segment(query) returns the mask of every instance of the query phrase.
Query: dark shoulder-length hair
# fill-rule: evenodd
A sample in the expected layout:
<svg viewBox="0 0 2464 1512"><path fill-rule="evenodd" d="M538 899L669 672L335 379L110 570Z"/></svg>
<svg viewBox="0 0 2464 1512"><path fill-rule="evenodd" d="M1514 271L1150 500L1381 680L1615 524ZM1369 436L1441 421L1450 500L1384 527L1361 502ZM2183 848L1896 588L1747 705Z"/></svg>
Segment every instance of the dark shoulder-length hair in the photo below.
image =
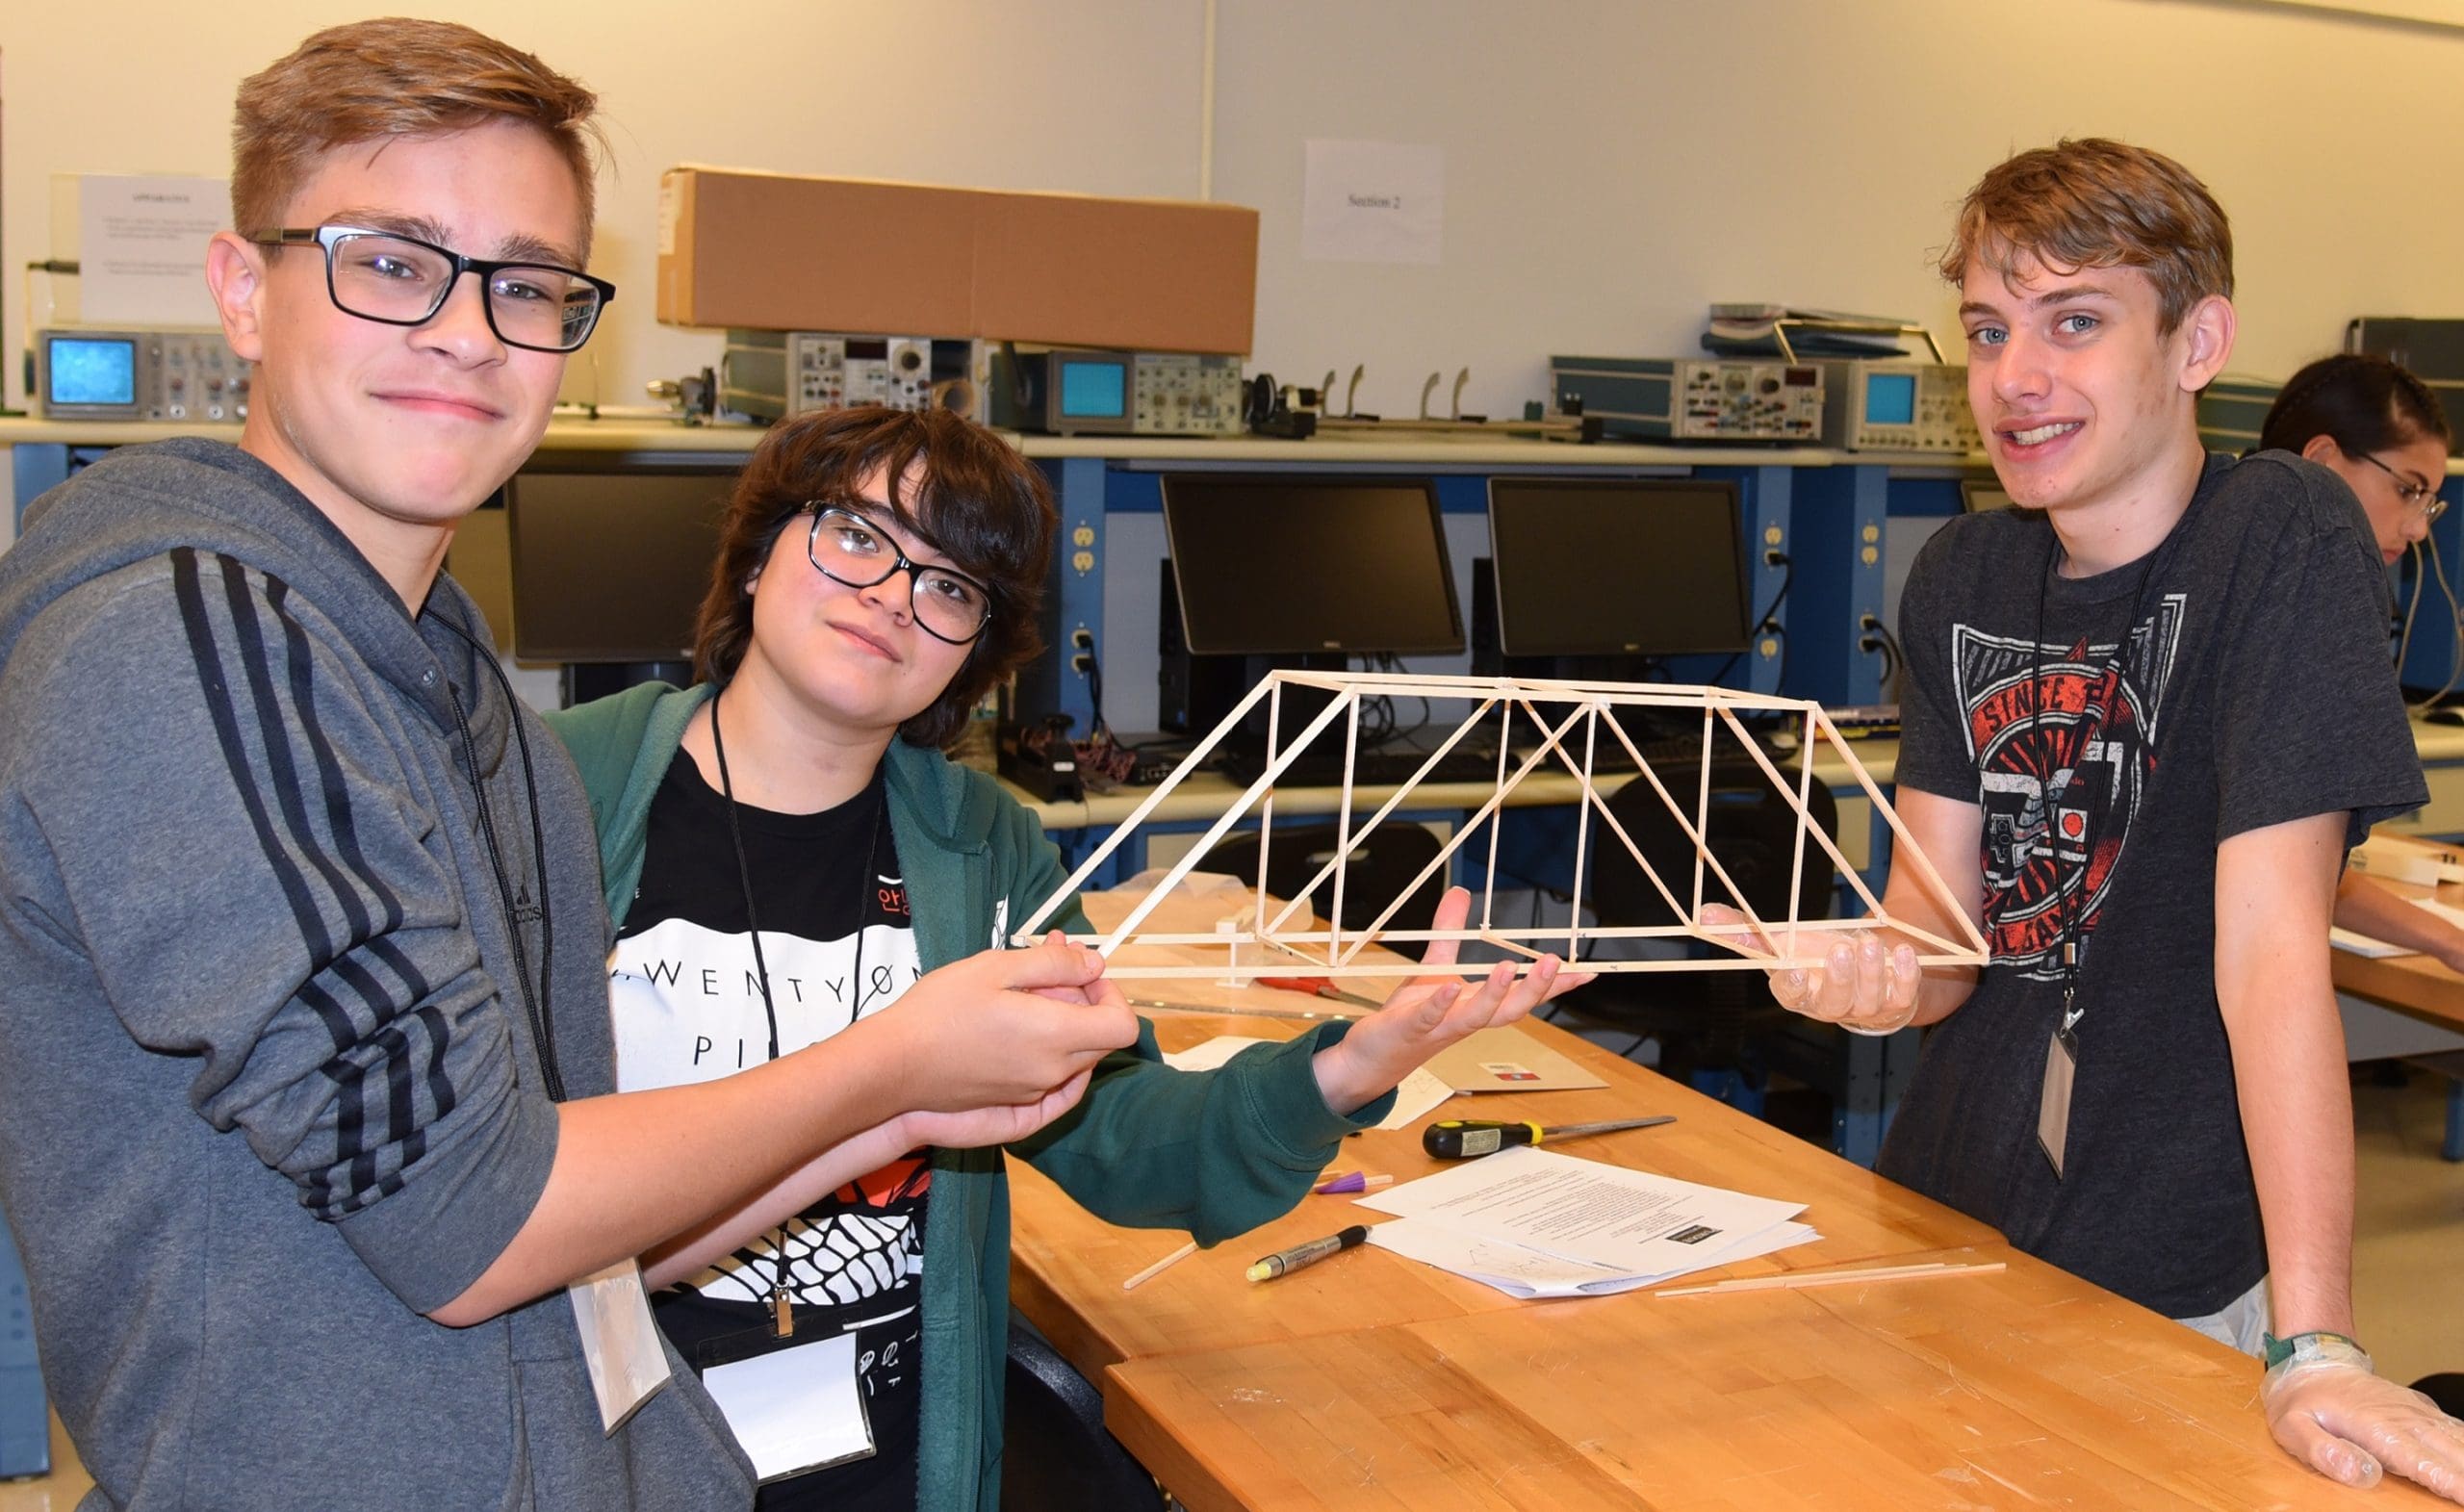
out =
<svg viewBox="0 0 2464 1512"><path fill-rule="evenodd" d="M2358 457L2427 438L2445 445L2451 441L2451 425L2439 398L2419 377L2382 355L2337 354L2308 364L2285 383L2263 423L2259 448L2301 451L2315 437L2327 436L2348 456Z"/></svg>
<svg viewBox="0 0 2464 1512"><path fill-rule="evenodd" d="M782 533L815 504L857 502L864 481L878 471L886 482L890 523L927 543L991 589L992 615L957 674L931 705L901 725L902 737L924 748L945 748L959 736L973 706L1001 680L1043 651L1038 625L1057 515L1043 474L995 434L948 410L907 411L871 405L808 413L779 423L761 440L737 481L720 527L720 549L696 626L696 670L701 679L725 685L739 667L755 633L750 582L767 563Z"/></svg>

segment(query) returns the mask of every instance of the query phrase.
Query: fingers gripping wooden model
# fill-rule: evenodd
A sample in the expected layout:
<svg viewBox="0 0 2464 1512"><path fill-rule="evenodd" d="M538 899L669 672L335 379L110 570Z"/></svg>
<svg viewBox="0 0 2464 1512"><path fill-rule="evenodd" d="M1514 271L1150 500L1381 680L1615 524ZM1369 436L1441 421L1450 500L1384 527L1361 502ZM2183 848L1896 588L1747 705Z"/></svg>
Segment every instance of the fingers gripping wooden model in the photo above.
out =
<svg viewBox="0 0 2464 1512"><path fill-rule="evenodd" d="M1889 927L1916 945L1920 965L1982 965L1988 953L1983 938L1824 710L1816 703L1713 687L1466 677L1277 672L1269 676L1015 932L1016 943L1033 943L1041 928L1263 700L1267 703L1270 760L1264 771L1110 933L1069 936L1115 959L1108 974L1124 978L1224 977L1225 964L1161 963L1171 952L1142 952L1134 962L1117 959L1122 945L1231 947L1231 970L1245 978L1418 976L1434 971L1484 976L1501 951L1526 967L1549 951L1582 971L1604 972L1820 967L1831 939L1842 932ZM1578 888L1567 925L1510 928L1495 918L1500 815L1510 793L1536 771L1563 769L1578 778L1584 821L1578 827L1574 868ZM1499 755L1495 789L1406 887L1367 904L1348 890L1352 851L1406 803L1444 755L1487 724ZM1797 816L1786 916L1759 917L1706 842L1714 748L1747 754ZM1894 834L1895 855L1911 863L1931 899L1963 932L1956 942L1890 915L1808 807L1814 752L1824 746L1842 762ZM1336 820L1343 842L1290 901L1276 905L1266 889L1277 782L1305 750L1340 740L1346 776ZM1471 711L1411 778L1364 819L1356 819L1352 775L1364 703L1384 697L1469 702ZM1241 821L1254 812L1261 830L1253 911L1204 935L1142 931L1146 918ZM1639 769L1628 782L1648 783L1694 847L1690 876L1663 877L1612 812L1593 774L1602 740L1615 740ZM1591 846L1622 845L1679 923L1584 927L1582 886ZM1485 873L1464 929L1388 929L1402 904L1476 841L1485 846ZM1610 712L1628 707L1700 713L1704 753L1678 771L1656 769ZM1807 846L1817 846L1867 910L1866 918L1806 918L1803 891ZM1792 717L1799 729L1799 765L1783 769L1747 732L1738 712ZM1697 939L1720 952L1709 959L1601 959L1594 952L1605 940ZM1405 960L1368 947L1441 940L1492 946L1487 960L1454 965ZM1286 740L1284 692L1297 687L1333 695ZM1727 904L1744 923L1705 924L1705 904Z"/></svg>

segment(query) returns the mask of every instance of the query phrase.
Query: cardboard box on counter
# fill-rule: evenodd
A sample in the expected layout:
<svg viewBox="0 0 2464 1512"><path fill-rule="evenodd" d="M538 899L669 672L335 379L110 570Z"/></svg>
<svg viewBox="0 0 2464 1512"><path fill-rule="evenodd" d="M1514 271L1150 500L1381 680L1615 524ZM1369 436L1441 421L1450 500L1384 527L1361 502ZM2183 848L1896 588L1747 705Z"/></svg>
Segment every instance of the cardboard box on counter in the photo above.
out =
<svg viewBox="0 0 2464 1512"><path fill-rule="evenodd" d="M661 178L656 312L659 320L685 325L923 335L1152 350L1246 354L1252 340L1259 215L1251 208L1193 202L1000 192L690 167L672 168Z"/></svg>

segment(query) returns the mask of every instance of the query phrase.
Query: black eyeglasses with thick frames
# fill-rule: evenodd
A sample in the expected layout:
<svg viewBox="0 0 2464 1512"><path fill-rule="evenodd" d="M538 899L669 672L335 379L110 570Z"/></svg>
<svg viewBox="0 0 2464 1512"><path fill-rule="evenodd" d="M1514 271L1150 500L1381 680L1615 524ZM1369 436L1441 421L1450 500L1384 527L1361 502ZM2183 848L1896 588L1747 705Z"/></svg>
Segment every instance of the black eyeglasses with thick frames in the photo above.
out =
<svg viewBox="0 0 2464 1512"><path fill-rule="evenodd" d="M344 313L380 323L418 327L437 316L463 272L475 272L481 278L487 321L497 337L510 346L559 353L577 350L587 341L616 287L575 269L526 261L475 259L419 239L397 233L342 225L310 228L283 228L251 236L252 243L271 247L317 244L323 252L330 299Z"/></svg>
<svg viewBox="0 0 2464 1512"><path fill-rule="evenodd" d="M2439 495L2440 483L2435 481L2414 481L2408 479L2384 461L2367 451L2356 454L2387 474L2395 485L2400 498L2410 511L2428 522L2437 520L2447 508L2447 500Z"/></svg>
<svg viewBox="0 0 2464 1512"><path fill-rule="evenodd" d="M851 509L816 501L806 506L813 515L808 540L808 558L822 575L846 586L860 589L878 585L902 571L911 575L913 623L935 638L955 646L970 643L982 633L993 612L992 589L956 569L914 563L883 528Z"/></svg>

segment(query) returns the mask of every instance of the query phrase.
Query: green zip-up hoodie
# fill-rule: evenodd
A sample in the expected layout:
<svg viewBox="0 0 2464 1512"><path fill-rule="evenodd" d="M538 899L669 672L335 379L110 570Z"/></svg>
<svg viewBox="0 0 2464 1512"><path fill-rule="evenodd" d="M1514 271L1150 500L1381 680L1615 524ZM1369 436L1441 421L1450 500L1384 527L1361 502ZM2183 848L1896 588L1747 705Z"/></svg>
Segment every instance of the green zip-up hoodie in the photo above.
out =
<svg viewBox="0 0 2464 1512"><path fill-rule="evenodd" d="M1374 1125L1392 1105L1391 1092L1346 1118L1326 1110L1309 1059L1348 1028L1330 1024L1282 1045L1248 1049L1219 1072L1182 1073L1162 1065L1150 1025L1142 1023L1137 1046L1105 1059L1078 1108L1014 1149L1097 1216L1124 1226L1188 1229L1202 1246L1233 1237L1290 1210L1335 1154L1344 1134ZM998 1508L1007 1331L1009 1218L1006 1181L998 1149L934 1149L926 1231L918 1508ZM923 967L933 969L998 943L1065 881L1066 871L1033 817L988 778L899 739L885 756L889 811ZM547 717L579 767L598 829L608 913L621 929L643 867L649 808L691 716L712 691L652 684ZM1074 934L1088 927L1074 900L1053 923Z"/></svg>

